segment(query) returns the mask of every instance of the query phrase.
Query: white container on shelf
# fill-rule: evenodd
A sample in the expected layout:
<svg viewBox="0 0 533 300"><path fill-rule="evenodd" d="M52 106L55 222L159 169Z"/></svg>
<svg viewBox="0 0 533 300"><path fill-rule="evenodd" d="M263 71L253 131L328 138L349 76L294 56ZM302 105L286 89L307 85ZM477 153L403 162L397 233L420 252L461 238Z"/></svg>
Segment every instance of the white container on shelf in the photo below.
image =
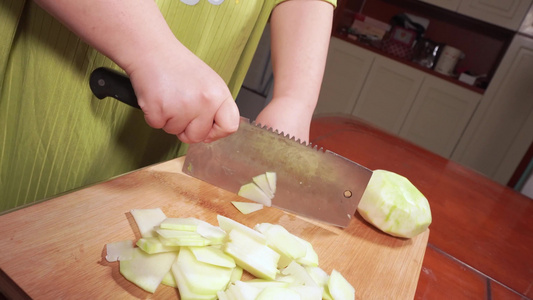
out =
<svg viewBox="0 0 533 300"><path fill-rule="evenodd" d="M435 67L435 71L444 75L453 76L455 69L456 65L460 59L464 58L464 55L462 51L458 49L448 45L446 45L443 50L439 58Z"/></svg>

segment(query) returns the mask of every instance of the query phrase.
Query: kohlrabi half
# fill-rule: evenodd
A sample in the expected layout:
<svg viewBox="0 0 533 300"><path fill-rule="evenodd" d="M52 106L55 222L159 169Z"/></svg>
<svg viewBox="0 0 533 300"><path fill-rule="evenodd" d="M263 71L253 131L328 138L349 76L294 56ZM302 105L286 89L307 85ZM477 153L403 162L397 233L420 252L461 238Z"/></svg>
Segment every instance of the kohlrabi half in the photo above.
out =
<svg viewBox="0 0 533 300"><path fill-rule="evenodd" d="M425 231L432 222L431 210L428 201L422 193L405 177L393 172L384 170L375 170L360 201L357 209L359 213L364 219L384 232L396 237L409 238L413 237Z"/></svg>

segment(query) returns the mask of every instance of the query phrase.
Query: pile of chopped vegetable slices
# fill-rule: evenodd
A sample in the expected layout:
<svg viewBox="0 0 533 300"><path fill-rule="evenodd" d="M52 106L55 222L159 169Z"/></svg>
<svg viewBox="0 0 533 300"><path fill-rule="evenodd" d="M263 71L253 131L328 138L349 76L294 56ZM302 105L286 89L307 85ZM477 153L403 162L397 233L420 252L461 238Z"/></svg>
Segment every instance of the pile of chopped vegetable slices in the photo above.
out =
<svg viewBox="0 0 533 300"><path fill-rule="evenodd" d="M120 272L125 278L148 292L153 293L162 284L178 288L181 300L259 300L263 299L328 300L355 299L355 289L338 271L334 270L329 275L319 267L318 256L311 243L291 233L280 225L267 223L257 224L253 229L222 215L217 215L218 227L197 218L168 218L158 207L156 209L139 209L131 211L141 235L135 246L132 241L121 241L107 244L107 260L111 262L119 261ZM257 278L245 281L241 280L244 270Z"/></svg>

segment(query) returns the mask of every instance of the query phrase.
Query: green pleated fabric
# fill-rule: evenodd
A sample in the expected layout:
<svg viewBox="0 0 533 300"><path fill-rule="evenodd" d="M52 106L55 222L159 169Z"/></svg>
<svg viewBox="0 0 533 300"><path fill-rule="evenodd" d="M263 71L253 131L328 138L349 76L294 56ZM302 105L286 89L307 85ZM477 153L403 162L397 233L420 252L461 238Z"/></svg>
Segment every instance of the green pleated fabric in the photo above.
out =
<svg viewBox="0 0 533 300"><path fill-rule="evenodd" d="M12 0L0 0L0 117L0 212L24 205L74 189L89 185L148 165L177 157L185 153L186 146L180 144L176 137L151 128L145 123L143 113L111 99L99 100L93 96L88 86L88 77L91 71L100 66L118 68L111 61L84 43L32 1ZM173 31L180 41L214 69L226 82L235 98L241 86L264 28L272 10L279 1L271 0L226 0L220 5L214 5L204 0L193 6L187 5L178 0L162 0L156 1Z"/></svg>

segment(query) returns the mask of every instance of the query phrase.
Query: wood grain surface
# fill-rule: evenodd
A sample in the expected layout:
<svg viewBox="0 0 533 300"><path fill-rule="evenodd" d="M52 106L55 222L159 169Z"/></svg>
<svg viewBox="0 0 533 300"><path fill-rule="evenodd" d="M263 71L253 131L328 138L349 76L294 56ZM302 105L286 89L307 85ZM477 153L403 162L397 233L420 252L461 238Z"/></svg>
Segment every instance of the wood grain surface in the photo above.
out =
<svg viewBox="0 0 533 300"><path fill-rule="evenodd" d="M217 225L216 216L220 214L231 218L251 227L258 223L268 222L283 225L291 232L311 242L319 256L321 267L329 273L334 269L340 271L356 289L356 299L413 299L415 292L429 235L429 230L412 239L399 239L381 233L356 215L349 227L342 229L307 219L270 207L248 215L243 215L234 208L230 201L243 199L235 195L181 173L183 157L133 172L99 184L55 198L0 216L0 290L9 297L18 299L27 296L34 299L179 299L178 290L161 285L154 294L147 293L122 277L119 272L118 262L108 263L105 259L105 244L123 240L136 241L140 236L130 213L130 209L161 208L168 217L195 217Z"/></svg>

